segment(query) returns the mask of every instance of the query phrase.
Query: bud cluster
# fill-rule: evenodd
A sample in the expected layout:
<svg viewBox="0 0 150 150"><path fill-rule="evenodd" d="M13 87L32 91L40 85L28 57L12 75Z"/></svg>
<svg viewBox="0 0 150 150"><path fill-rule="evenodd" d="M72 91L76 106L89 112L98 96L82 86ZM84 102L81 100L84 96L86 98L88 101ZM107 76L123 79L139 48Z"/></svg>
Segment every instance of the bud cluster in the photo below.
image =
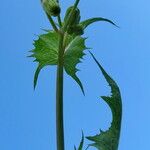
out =
<svg viewBox="0 0 150 150"><path fill-rule="evenodd" d="M81 35L83 34L83 29L81 25L79 25L80 19L81 18L80 14L80 10L77 8L76 8L72 15L70 19L69 26L68 24L67 30L68 34ZM68 8L66 12L65 19L64 17L64 22L66 22L68 18L69 16L70 18L70 13L72 12L73 6L72 6Z"/></svg>

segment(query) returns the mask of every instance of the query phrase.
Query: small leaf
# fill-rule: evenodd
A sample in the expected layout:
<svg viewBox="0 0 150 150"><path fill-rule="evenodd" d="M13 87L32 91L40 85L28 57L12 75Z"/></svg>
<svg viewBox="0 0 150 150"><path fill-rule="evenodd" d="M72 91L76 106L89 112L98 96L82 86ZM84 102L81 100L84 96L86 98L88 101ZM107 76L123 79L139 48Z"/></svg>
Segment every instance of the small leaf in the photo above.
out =
<svg viewBox="0 0 150 150"><path fill-rule="evenodd" d="M94 136L90 136L86 138L94 142L93 144L90 144L90 146L94 146L95 147L99 150L117 150L118 148L119 141L120 135L121 125L122 111L122 107L121 96L119 88L115 81L110 77L99 63L92 53L90 52L93 58L100 69L106 80L109 84L110 88L111 86L111 91L112 95L110 96L102 96L102 99L108 104L111 109L113 117L113 122L112 120L111 127L106 131L101 131L101 133Z"/></svg>
<svg viewBox="0 0 150 150"><path fill-rule="evenodd" d="M59 37L57 33L55 32L49 31L48 33L41 35L40 35L38 39L34 41L34 44L33 44L35 48L30 52L34 53L29 57L33 57L36 59L33 61L38 62L38 66L36 72L35 71L34 82L34 88L36 87L38 76L40 72L40 71L44 66L51 65L57 65L58 57L58 41Z"/></svg>
<svg viewBox="0 0 150 150"><path fill-rule="evenodd" d="M83 149L84 139L84 135L82 131L82 137L78 150L82 150Z"/></svg>
<svg viewBox="0 0 150 150"><path fill-rule="evenodd" d="M74 150L77 150L75 146L74 145Z"/></svg>
<svg viewBox="0 0 150 150"><path fill-rule="evenodd" d="M39 65L36 70L35 72L34 79L34 90L36 88L38 77L40 72L43 67L42 65Z"/></svg>
<svg viewBox="0 0 150 150"><path fill-rule="evenodd" d="M83 150L84 139L84 135L82 131L82 138L79 146L78 149L75 147L74 146L74 150Z"/></svg>
<svg viewBox="0 0 150 150"><path fill-rule="evenodd" d="M80 24L83 28L84 29L93 23L100 21L104 21L110 23L115 26L118 27L115 23L108 19L100 17L96 17L98 18L91 18L84 21L80 22Z"/></svg>
<svg viewBox="0 0 150 150"><path fill-rule="evenodd" d="M85 45L85 38L83 38L79 36L78 36L72 40L66 48L64 56L64 66L66 73L72 77L79 85L84 95L84 90L81 82L77 76L76 73L79 70L76 67L77 64L81 62L80 59L82 59L84 55L85 55L83 51L86 49L87 49Z"/></svg>

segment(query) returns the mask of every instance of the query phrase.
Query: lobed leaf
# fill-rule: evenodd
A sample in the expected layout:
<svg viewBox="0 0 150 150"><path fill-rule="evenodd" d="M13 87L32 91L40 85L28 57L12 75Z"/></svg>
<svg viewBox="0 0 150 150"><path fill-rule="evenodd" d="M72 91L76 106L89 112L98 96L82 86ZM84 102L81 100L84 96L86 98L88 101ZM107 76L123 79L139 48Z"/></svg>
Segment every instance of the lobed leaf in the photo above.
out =
<svg viewBox="0 0 150 150"><path fill-rule="evenodd" d="M84 21L80 22L80 24L84 30L86 28L93 23L101 21L104 21L110 23L115 26L118 27L114 22L108 19L100 17L95 17L97 18L91 18Z"/></svg>
<svg viewBox="0 0 150 150"><path fill-rule="evenodd" d="M34 41L34 46L35 48L30 52L34 53L29 57L33 57L36 59L33 61L38 62L38 66L35 73L34 78L34 88L36 87L39 74L42 68L48 65L57 65L58 59L59 38L59 34L53 31L47 31L47 33L42 35L38 36L38 39ZM87 49L85 45L85 38L83 38L79 36L74 37L68 35L65 47L64 60L64 66L65 70L67 73L69 75L78 83L83 93L84 93L84 90L82 84L80 80L77 76L76 73L78 70L76 67L77 64L81 62L80 59L82 59L84 55L85 55L83 51L86 49Z"/></svg>
<svg viewBox="0 0 150 150"><path fill-rule="evenodd" d="M84 91L83 86L80 80L77 76L76 74L78 70L79 71L76 67L77 64L81 62L81 60L85 54L84 51L84 50L88 49L87 48L85 45L85 41L86 39L79 36L78 36L74 38L69 44L66 48L65 50L64 59L64 66L66 73L72 77L79 85L84 95Z"/></svg>
<svg viewBox="0 0 150 150"><path fill-rule="evenodd" d="M112 120L111 127L106 131L101 131L101 133L94 136L90 136L86 138L88 139L94 142L94 143L89 145L89 146L93 146L97 148L99 150L117 150L118 148L119 141L120 135L121 125L122 111L122 107L121 96L119 88L115 81L110 77L99 63L92 53L90 52L94 60L100 69L106 80L111 88L111 96L102 96L102 98L109 106L112 112L113 118L113 122Z"/></svg>
<svg viewBox="0 0 150 150"><path fill-rule="evenodd" d="M38 62L38 66L35 73L34 78L34 88L35 88L37 83L38 77L39 74L42 68L48 65L57 65L58 57L58 40L59 38L57 33L55 32L49 31L48 33L38 36L38 39L34 41L33 45L34 45L35 48L30 52L34 53L29 57L33 57L36 59L33 61Z"/></svg>

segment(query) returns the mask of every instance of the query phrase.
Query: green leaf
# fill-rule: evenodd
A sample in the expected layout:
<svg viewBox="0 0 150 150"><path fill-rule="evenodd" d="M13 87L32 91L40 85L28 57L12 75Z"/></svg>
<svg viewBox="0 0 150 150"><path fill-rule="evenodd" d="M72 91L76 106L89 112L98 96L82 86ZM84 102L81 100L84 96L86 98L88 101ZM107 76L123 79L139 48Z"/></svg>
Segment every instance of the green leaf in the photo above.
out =
<svg viewBox="0 0 150 150"><path fill-rule="evenodd" d="M34 41L34 46L35 48L30 52L34 53L29 57L33 57L36 59L33 61L38 62L38 66L35 73L34 78L34 88L36 87L39 74L42 68L49 65L57 65L58 59L59 38L59 36L56 32L52 31L47 31L48 33L38 36L38 39ZM64 67L66 72L78 83L81 88L81 89L84 94L84 90L81 82L77 76L76 73L78 70L76 67L76 66L80 61L81 63L80 58L81 60L84 54L83 50L87 49L85 46L85 38L78 36L75 39L73 36L69 36L68 34L66 45L64 57Z"/></svg>
<svg viewBox="0 0 150 150"><path fill-rule="evenodd" d="M74 146L74 150L83 150L84 139L84 135L82 131L82 138L79 146L78 149L75 147Z"/></svg>
<svg viewBox="0 0 150 150"><path fill-rule="evenodd" d="M100 17L96 17L98 18L91 18L84 21L80 22L80 24L83 28L84 29L93 23L100 21L104 21L110 23L115 26L118 27L115 23L108 19Z"/></svg>
<svg viewBox="0 0 150 150"><path fill-rule="evenodd" d="M109 106L112 112L113 118L113 122L112 120L111 127L106 131L101 131L101 133L94 136L90 136L86 138L94 142L93 144L90 144L90 146L94 146L95 147L99 150L117 150L118 148L119 141L120 135L121 126L122 110L122 104L120 91L118 86L114 80L110 77L99 63L91 52L90 52L93 58L100 69L106 80L111 88L111 96L102 96L102 98Z"/></svg>
<svg viewBox="0 0 150 150"><path fill-rule="evenodd" d="M34 41L33 45L34 45L35 48L30 52L34 53L29 57L33 57L36 59L33 61L38 62L38 66L36 72L35 71L34 82L34 88L36 87L38 76L42 68L48 65L57 65L58 57L58 45L59 39L58 41L59 37L58 34L55 32L50 31L50 32L47 33L42 35L38 36L38 39Z"/></svg>
<svg viewBox="0 0 150 150"><path fill-rule="evenodd" d="M64 56L64 66L66 73L72 77L79 85L84 95L84 91L83 86L81 82L78 77L77 78L76 72L79 71L76 67L77 64L81 62L81 60L85 54L84 51L84 50L88 48L85 45L85 41L86 39L79 36L78 36L74 38L69 44L66 48Z"/></svg>
<svg viewBox="0 0 150 150"><path fill-rule="evenodd" d="M43 67L42 65L39 65L36 70L35 72L34 79L34 90L36 88L38 77L40 72Z"/></svg>

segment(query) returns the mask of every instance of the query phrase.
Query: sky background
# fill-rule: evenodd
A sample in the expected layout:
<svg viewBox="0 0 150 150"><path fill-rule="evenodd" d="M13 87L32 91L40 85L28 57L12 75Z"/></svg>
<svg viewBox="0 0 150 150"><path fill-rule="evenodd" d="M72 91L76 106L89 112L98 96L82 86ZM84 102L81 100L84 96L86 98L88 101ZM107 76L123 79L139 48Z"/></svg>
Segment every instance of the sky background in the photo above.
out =
<svg viewBox="0 0 150 150"><path fill-rule="evenodd" d="M37 64L32 62L33 59L25 57L30 54L27 52L33 48L32 41L38 37L36 35L44 33L41 28L49 29L50 25L44 13L40 4L40 0L15 0L11 1L1 1L0 8L0 86L0 150L56 150L55 121L55 78L56 68L50 66L42 70L39 79L37 89L33 91L33 77ZM92 51L110 75L115 79L119 86L121 91L123 103L123 114L122 127L119 150L135 149L138 150L148 150L150 138L150 94L149 90L150 80L150 8L150 0L127 0L123 1L117 0L81 0L79 7L81 8L82 20L92 17L104 17L112 20L121 27L119 29L107 23L96 23L89 27L86 31L85 37L89 37L86 42L88 47L93 47ZM87 51L82 64L77 65L81 71L78 74L84 85L86 96L84 97L80 89L77 85L69 76L65 74L64 97L65 134L66 150L73 150L73 146L79 144L81 136L81 130L83 130L86 136L99 133L100 128L104 130L110 126L111 118L111 113L108 107L99 97L103 95L109 95L110 91L104 78L92 59ZM61 0L61 4L63 8L62 15L63 16L66 8L72 4L74 0ZM89 150L95 150L93 147ZM90 142L86 141L86 144Z"/></svg>

